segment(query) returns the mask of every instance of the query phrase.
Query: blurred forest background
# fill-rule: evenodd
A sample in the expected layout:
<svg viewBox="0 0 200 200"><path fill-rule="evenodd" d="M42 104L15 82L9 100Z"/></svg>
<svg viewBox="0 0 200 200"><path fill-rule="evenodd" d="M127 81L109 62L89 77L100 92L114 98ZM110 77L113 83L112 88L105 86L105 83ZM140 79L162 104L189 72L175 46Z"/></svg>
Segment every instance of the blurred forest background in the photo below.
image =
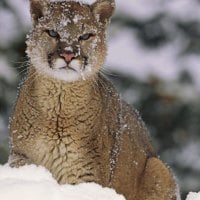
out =
<svg viewBox="0 0 200 200"><path fill-rule="evenodd" d="M200 83L200 0L137 0L133 1L123 0L116 0L117 4L117 10L112 22L109 34L109 49L105 72L118 88L121 93L123 98L139 110L150 131L154 143L161 158L173 168L179 180L183 197L189 191L200 191L200 185ZM6 163L8 155L8 132L9 116L11 116L13 106L16 99L17 90L20 80L24 77L26 70L25 59L25 41L26 35L30 28L30 19L27 0L0 0L0 164Z"/></svg>

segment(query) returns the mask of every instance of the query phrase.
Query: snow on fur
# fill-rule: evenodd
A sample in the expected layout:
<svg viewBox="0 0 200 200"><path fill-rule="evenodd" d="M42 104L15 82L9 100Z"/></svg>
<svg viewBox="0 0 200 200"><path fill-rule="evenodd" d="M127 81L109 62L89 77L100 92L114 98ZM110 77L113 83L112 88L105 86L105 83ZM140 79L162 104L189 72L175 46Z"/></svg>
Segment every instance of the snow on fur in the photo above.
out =
<svg viewBox="0 0 200 200"><path fill-rule="evenodd" d="M70 185L60 185L55 181L50 173L46 169L42 167L38 167L34 165L24 166L17 169L15 168L11 168L7 165L1 166L0 164L0 199L3 200L64 200L94 200L92 199L99 200L126 200L122 195L115 194L117 193L113 190L108 188L104 188L101 186L94 183L85 183L74 186Z"/></svg>

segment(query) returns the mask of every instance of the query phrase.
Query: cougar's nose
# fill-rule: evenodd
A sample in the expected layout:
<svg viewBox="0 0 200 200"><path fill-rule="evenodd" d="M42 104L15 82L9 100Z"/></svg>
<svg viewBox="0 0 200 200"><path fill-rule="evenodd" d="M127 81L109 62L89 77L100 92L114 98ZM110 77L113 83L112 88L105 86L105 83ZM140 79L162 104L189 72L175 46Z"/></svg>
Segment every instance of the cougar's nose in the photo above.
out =
<svg viewBox="0 0 200 200"><path fill-rule="evenodd" d="M66 50L64 51L60 54L61 58L62 56L66 62L68 62L73 61L71 60L75 58L75 56L74 52Z"/></svg>

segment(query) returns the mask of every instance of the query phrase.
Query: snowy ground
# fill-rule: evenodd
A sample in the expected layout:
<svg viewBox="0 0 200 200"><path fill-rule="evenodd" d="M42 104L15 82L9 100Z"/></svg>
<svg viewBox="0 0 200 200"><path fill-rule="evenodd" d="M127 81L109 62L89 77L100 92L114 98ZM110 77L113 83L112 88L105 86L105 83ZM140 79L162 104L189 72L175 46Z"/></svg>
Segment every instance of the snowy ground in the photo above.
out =
<svg viewBox="0 0 200 200"><path fill-rule="evenodd" d="M126 200L123 196L118 194L113 190L108 188L104 188L99 185L92 183L84 183L76 186L68 185L58 185L56 181L52 177L50 173L43 167L38 167L34 165L26 166L16 169L11 168L7 165L1 166L0 164L0 199L3 200L64 200L97 200ZM186 200L200 200L200 193L196 193L190 192L188 195Z"/></svg>
<svg viewBox="0 0 200 200"><path fill-rule="evenodd" d="M191 192L190 192L187 197L186 200L200 200L200 191L199 193Z"/></svg>
<svg viewBox="0 0 200 200"><path fill-rule="evenodd" d="M125 198L121 195L116 194L114 190L107 188L103 188L99 185L92 183L86 183L75 186L67 185L58 185L56 181L52 177L48 171L42 167L37 167L33 165L29 166L25 166L18 169L12 169L6 165L2 166L0 164L0 199L3 200L63 200L107 200L125 200Z"/></svg>

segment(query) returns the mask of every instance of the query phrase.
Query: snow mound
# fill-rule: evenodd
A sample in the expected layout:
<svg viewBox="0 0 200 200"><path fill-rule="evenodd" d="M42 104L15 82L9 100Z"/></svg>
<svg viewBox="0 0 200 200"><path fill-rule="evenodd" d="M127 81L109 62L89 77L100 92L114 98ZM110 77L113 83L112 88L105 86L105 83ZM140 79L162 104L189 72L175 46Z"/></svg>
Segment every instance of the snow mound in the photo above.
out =
<svg viewBox="0 0 200 200"><path fill-rule="evenodd" d="M191 192L190 192L187 197L186 200L200 200L200 191L199 193Z"/></svg>
<svg viewBox="0 0 200 200"><path fill-rule="evenodd" d="M24 166L17 169L15 168L11 168L7 165L1 166L0 164L0 199L3 200L64 200L94 200L92 199L99 200L126 200L122 195L115 194L117 193L113 190L108 188L104 188L101 186L94 183L85 183L74 186L70 185L60 185L55 181L50 173L46 169L42 167L38 167L34 165Z"/></svg>

